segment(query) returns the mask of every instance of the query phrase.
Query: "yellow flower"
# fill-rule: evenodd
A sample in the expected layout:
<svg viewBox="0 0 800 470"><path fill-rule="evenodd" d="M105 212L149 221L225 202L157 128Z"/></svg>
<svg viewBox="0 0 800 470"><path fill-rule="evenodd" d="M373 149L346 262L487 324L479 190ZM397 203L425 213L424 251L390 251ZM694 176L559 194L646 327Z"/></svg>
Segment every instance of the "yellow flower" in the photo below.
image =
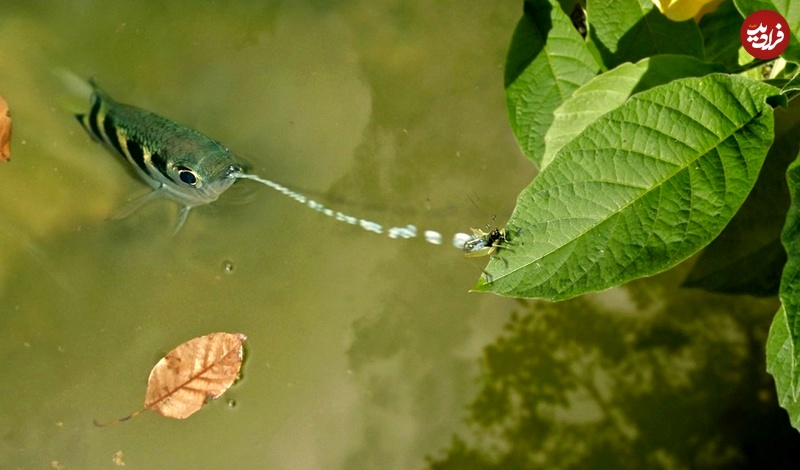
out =
<svg viewBox="0 0 800 470"><path fill-rule="evenodd" d="M653 2L665 16L674 21L683 21L694 18L698 23L703 15L715 11L719 5L724 0L653 0Z"/></svg>

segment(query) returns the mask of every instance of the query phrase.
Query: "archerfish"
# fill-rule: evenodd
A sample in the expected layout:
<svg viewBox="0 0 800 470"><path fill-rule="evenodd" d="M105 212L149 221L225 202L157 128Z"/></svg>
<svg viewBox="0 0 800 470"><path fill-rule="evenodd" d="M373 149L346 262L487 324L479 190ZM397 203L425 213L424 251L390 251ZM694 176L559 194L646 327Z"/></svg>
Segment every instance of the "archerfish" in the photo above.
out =
<svg viewBox="0 0 800 470"><path fill-rule="evenodd" d="M182 205L175 231L179 230L185 222L191 208L213 202L239 178L245 177L242 166L225 146L195 130L143 109L117 102L90 80L90 111L75 114L77 119L90 136L129 162L141 178L153 188L152 192L127 204L115 217L120 218L128 215L150 200L165 197L176 201Z"/></svg>

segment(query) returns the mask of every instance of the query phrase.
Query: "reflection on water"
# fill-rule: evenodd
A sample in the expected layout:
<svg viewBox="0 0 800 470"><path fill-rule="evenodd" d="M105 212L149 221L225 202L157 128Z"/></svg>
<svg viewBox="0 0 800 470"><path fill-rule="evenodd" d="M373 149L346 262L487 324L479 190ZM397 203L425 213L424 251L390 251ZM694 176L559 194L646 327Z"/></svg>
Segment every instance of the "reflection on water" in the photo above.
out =
<svg viewBox="0 0 800 470"><path fill-rule="evenodd" d="M593 458L614 463L735 464L756 441L726 430L769 426L783 437L785 420L773 426L774 396L759 402L757 392L768 389L761 354L771 304L695 296L689 305L676 305L675 277L662 276L619 290L553 306L466 293L482 271L452 248L431 246L420 240L392 240L329 220L263 188L240 182L215 205L196 209L179 236L170 237L177 208L167 200L154 203L121 222L105 220L128 199L148 191L116 158L90 141L74 120L57 106L61 91L50 70L57 66L96 77L113 96L164 115L219 139L250 162L254 172L287 185L323 194L323 201L394 227L410 223L446 234L485 224L488 217L468 201L477 194L485 211L503 220L535 171L520 155L505 119L501 64L522 5L451 2L287 2L222 4L143 2L120 4L77 0L73 2L20 2L4 7L0 32L8 47L0 50L0 89L15 115L14 160L0 169L4 200L0 210L0 360L4 381L0 382L0 465L4 468L98 468L121 462L140 468L418 468L426 464L445 466L467 456L488 465L516 462L566 466ZM96 429L91 420L118 417L142 405L148 371L173 345L213 331L242 332L248 336L244 377L224 397L182 422L147 413L119 426ZM691 434L694 452L668 436Z"/></svg>
<svg viewBox="0 0 800 470"><path fill-rule="evenodd" d="M775 405L774 385L764 372L764 342L777 301L758 301L718 296L713 304L701 293L678 288L679 275L661 275L658 284L649 281L632 283L632 289L593 295L556 305L540 304L532 308L519 308L495 342L486 347L482 361L481 390L470 406L471 432L455 435L447 451L429 460L431 468L788 468L796 460L797 432L787 425L786 413ZM613 305L604 304L609 296L614 300Z"/></svg>

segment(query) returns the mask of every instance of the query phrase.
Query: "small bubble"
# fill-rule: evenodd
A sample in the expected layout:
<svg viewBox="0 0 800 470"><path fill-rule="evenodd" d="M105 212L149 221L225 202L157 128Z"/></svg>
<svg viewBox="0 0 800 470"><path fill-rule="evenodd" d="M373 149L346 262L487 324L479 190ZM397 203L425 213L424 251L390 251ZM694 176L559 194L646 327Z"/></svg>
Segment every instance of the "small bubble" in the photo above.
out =
<svg viewBox="0 0 800 470"><path fill-rule="evenodd" d="M234 408L237 406L237 402L233 399L228 399L227 402L227 406L230 408Z"/></svg>
<svg viewBox="0 0 800 470"><path fill-rule="evenodd" d="M233 262L228 260L227 260L223 262L223 269L226 274L230 274L234 271L235 267Z"/></svg>

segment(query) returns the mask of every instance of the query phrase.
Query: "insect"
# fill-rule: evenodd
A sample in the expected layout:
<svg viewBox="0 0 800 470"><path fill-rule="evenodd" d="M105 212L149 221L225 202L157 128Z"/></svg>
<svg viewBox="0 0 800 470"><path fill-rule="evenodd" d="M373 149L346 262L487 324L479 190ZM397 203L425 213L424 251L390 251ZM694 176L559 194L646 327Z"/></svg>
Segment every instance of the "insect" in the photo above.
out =
<svg viewBox="0 0 800 470"><path fill-rule="evenodd" d="M471 239L465 242L463 248L464 256L469 258L474 257L490 256L497 252L500 247L508 241L505 229L501 229L495 228L489 232L485 232L480 229L471 228L473 235Z"/></svg>

